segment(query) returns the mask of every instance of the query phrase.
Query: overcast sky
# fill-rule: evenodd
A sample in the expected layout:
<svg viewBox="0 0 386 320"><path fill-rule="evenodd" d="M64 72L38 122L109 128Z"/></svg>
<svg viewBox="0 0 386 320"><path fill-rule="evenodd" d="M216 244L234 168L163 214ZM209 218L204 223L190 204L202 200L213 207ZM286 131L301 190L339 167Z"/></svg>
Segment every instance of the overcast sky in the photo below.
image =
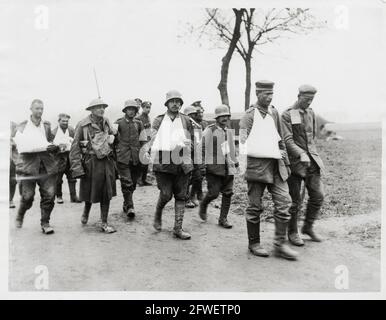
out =
<svg viewBox="0 0 386 320"><path fill-rule="evenodd" d="M9 118L19 122L28 116L30 102L35 98L41 98L45 103L45 119L56 122L56 114L65 111L70 113L75 121L86 115L85 106L97 95L93 74L93 66L97 71L103 99L110 105L107 115L114 118L120 115L124 100L139 97L153 102L152 117L165 111L164 102L166 91L177 88L183 94L186 105L197 99L202 100L207 112L212 112L220 100L217 88L223 49L211 49L204 43L200 45L191 39L181 39L186 23L199 21L206 12L197 5L170 3L166 6L154 1L145 6L125 1L0 1L0 102ZM275 82L274 104L281 112L295 101L299 85L309 83L317 87L318 91L312 107L322 116L336 122L356 122L379 121L386 117L385 66L386 5L381 0L365 1L360 5L348 5L348 28L341 24L337 7L332 4L312 8L315 15L322 20L328 20L328 27L308 34L280 40L275 44L262 48L264 54L254 53L252 80L267 79ZM236 55L231 63L229 78L230 105L235 112L243 112L244 98L244 66ZM39 29L39 13L34 11L41 3L48 8L48 29ZM252 102L256 98L252 90Z"/></svg>

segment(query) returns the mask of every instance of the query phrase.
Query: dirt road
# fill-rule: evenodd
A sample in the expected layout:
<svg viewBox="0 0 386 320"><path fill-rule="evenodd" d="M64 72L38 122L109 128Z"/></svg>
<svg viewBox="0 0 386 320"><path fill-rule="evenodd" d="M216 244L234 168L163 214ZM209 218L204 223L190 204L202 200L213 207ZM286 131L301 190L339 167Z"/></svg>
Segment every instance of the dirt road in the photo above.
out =
<svg viewBox="0 0 386 320"><path fill-rule="evenodd" d="M134 196L138 213L135 221L129 221L120 212L122 199L120 194L112 203L110 221L119 231L114 234L106 235L98 231L99 208L94 204L88 226L82 227L80 223L82 204L69 204L67 193L64 205L56 205L52 217L52 224L55 228L55 234L49 237L40 233L38 200L27 214L23 228L17 231L13 224L15 209L10 211L10 265L9 284L10 290L34 291L35 269L38 265L47 266L49 273L49 290L98 290L177 291L342 291L335 288L335 268L340 265L346 266L349 273L349 291L380 291L380 230L381 212L345 217L334 217L318 220L317 229L326 240L322 243L306 242L305 246L299 249L300 261L292 262L273 257L267 258L254 257L248 253L245 221L243 215L231 214L230 220L234 225L234 229L226 230L216 226L218 209L210 206L208 223L203 223L198 217L196 209L187 209L184 227L193 234L190 241L177 240L172 237L173 217L173 207L170 203L164 212L162 232L156 233L152 227L153 212L158 192L154 186L138 188ZM272 249L273 223L265 222L262 227L262 241L268 248Z"/></svg>

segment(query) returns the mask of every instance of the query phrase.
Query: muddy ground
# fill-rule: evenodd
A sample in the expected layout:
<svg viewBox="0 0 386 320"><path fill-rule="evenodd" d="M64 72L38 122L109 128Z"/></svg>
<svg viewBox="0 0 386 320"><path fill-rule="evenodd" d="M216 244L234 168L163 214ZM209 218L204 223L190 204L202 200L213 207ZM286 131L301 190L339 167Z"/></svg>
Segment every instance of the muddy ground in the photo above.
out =
<svg viewBox="0 0 386 320"><path fill-rule="evenodd" d="M49 273L49 290L77 291L96 290L120 291L124 290L147 291L244 291L248 292L269 291L380 291L380 268L381 184L380 179L381 148L380 131L359 139L357 135L350 136L344 141L321 142L319 147L328 167L326 186L326 203L316 228L325 240L321 243L306 242L304 247L295 249L300 253L299 261L293 262L273 257L263 258L253 256L248 253L245 219L242 214L244 206L244 187L241 178L237 182L237 192L229 219L234 225L234 229L226 230L217 226L218 210L215 203L210 207L208 222L204 223L198 218L197 209L187 209L183 227L192 233L192 239L188 241L175 240L172 235L173 219L173 206L170 202L164 212L162 233L155 232L152 227L153 214L158 192L155 186L138 188L134 197L137 210L137 218L129 221L121 212L121 193L112 202L110 220L119 232L107 236L98 230L99 210L97 204L92 208L89 224L83 228L80 223L82 204L69 204L68 193L65 193L65 204L55 206L52 217L55 234L50 236L42 235L39 226L39 196L35 202L33 208L28 212L22 229L15 229L13 222L16 210L10 209L10 252L9 289L15 291L35 291L35 268L40 265L46 266ZM272 249L273 223L269 217L271 207L267 196L267 219L262 225L262 242L267 248ZM349 273L349 288L341 290L336 288L336 267L344 265Z"/></svg>

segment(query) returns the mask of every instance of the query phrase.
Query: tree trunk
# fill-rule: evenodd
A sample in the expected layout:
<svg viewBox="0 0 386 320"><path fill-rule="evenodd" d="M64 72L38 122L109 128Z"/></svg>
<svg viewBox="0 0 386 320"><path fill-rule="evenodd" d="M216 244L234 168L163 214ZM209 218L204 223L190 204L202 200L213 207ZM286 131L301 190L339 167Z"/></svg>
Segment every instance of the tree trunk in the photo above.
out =
<svg viewBox="0 0 386 320"><path fill-rule="evenodd" d="M245 110L249 109L250 103L251 83L251 56L247 56L245 60L244 59L246 74L245 82L246 80L245 89Z"/></svg>
<svg viewBox="0 0 386 320"><path fill-rule="evenodd" d="M229 100L227 86L229 67L230 62L238 41L240 37L240 28L242 20L243 9L238 10L233 8L235 15L235 23L231 41L228 48L226 55L222 59L221 72L221 76L220 81L217 87L220 93L222 104L229 105Z"/></svg>

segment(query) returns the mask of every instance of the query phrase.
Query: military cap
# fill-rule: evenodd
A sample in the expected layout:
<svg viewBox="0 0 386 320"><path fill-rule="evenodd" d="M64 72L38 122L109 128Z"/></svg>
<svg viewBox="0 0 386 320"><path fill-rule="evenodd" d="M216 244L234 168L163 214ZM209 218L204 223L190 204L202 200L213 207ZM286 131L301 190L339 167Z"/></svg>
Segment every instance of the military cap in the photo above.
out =
<svg viewBox="0 0 386 320"><path fill-rule="evenodd" d="M167 106L168 101L172 99L179 99L181 102L181 106L183 103L183 101L181 93L176 90L172 90L168 92L167 91L166 97L165 106Z"/></svg>
<svg viewBox="0 0 386 320"><path fill-rule="evenodd" d="M258 91L266 91L273 92L273 90L274 82L267 80L260 80L255 83L256 89Z"/></svg>
<svg viewBox="0 0 386 320"><path fill-rule="evenodd" d="M193 106L189 106L185 107L185 108L183 113L187 115L194 114L192 113L197 113L197 111L195 107Z"/></svg>
<svg viewBox="0 0 386 320"><path fill-rule="evenodd" d="M90 110L94 107L99 106L104 106L102 107L106 108L108 107L107 103L106 103L100 98L96 98L98 99L93 99L89 104L89 105L86 109L86 110Z"/></svg>
<svg viewBox="0 0 386 320"><path fill-rule="evenodd" d="M231 116L229 107L226 105L222 104L222 105L216 107L215 110L215 119L216 119L221 116Z"/></svg>
<svg viewBox="0 0 386 320"><path fill-rule="evenodd" d="M201 104L201 100L197 100L199 101L194 101L191 105L191 106L198 107L202 107Z"/></svg>
<svg viewBox="0 0 386 320"><path fill-rule="evenodd" d="M60 113L58 116L58 118L59 120L63 118L70 119L71 118L70 115L69 115L65 113Z"/></svg>
<svg viewBox="0 0 386 320"><path fill-rule="evenodd" d="M302 95L309 95L314 96L317 91L318 90L314 87L310 85L303 85L299 87L299 94Z"/></svg>
<svg viewBox="0 0 386 320"><path fill-rule="evenodd" d="M138 111L140 107L138 102L136 101L138 100L128 99L130 100L126 100L124 104L124 109L123 107L122 112L125 112L126 109L130 107L133 107L137 109L137 111Z"/></svg>
<svg viewBox="0 0 386 320"><path fill-rule="evenodd" d="M136 103L139 103L140 106L142 104L142 100L140 98L136 98L134 100L138 102Z"/></svg>

